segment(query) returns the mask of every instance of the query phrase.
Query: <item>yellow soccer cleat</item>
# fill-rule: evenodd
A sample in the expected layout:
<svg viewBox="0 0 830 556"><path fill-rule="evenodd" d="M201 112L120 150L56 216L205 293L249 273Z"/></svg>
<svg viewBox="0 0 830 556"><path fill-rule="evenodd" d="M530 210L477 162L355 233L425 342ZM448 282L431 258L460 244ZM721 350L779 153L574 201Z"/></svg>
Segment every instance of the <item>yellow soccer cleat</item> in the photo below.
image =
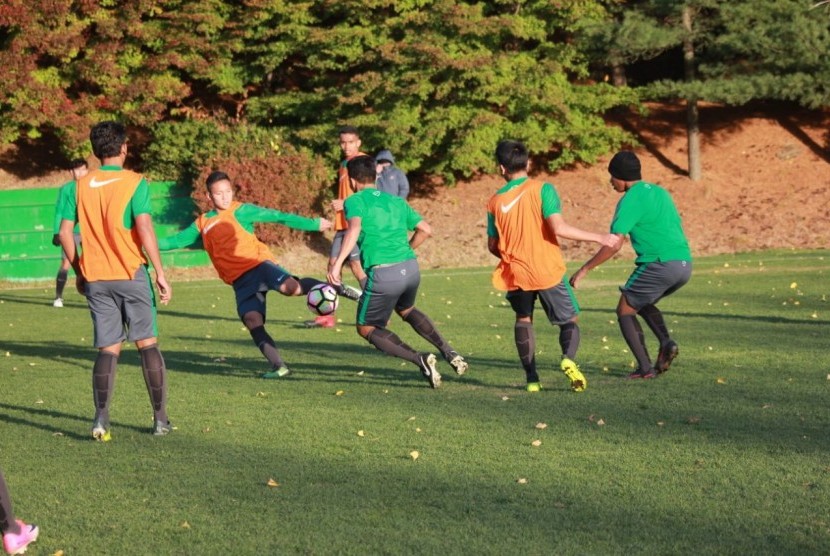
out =
<svg viewBox="0 0 830 556"><path fill-rule="evenodd" d="M579 369L576 363L567 357L564 357L561 362L561 370L569 379L571 383L571 389L576 392L583 392L587 387L587 381Z"/></svg>

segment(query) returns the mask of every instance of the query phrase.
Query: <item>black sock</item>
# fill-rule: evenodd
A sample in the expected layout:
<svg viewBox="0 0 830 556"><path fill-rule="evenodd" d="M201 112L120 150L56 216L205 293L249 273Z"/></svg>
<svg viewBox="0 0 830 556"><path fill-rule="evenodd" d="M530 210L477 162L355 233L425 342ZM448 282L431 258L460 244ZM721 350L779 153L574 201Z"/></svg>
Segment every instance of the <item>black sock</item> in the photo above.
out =
<svg viewBox="0 0 830 556"><path fill-rule="evenodd" d="M526 322L520 321L515 323L514 328L514 338L519 357L526 374L527 382L538 382L539 378L536 367L535 354L535 334L532 322Z"/></svg>
<svg viewBox="0 0 830 556"><path fill-rule="evenodd" d="M262 325L248 331L254 342L275 370L285 365L274 341Z"/></svg>
<svg viewBox="0 0 830 556"><path fill-rule="evenodd" d="M165 423L169 422L166 410L167 395L166 370L164 360L157 344L144 347L138 349L141 357L141 365L146 385L153 409L155 421Z"/></svg>
<svg viewBox="0 0 830 556"><path fill-rule="evenodd" d="M390 330L382 328L375 328L366 338L368 342L385 354L406 360L418 365L420 354L415 351Z"/></svg>
<svg viewBox="0 0 830 556"><path fill-rule="evenodd" d="M0 471L0 533L10 532L18 535L20 532L13 513L11 500L2 471Z"/></svg>
<svg viewBox="0 0 830 556"><path fill-rule="evenodd" d="M295 278L301 286L301 290L303 295L307 294L309 290L313 287L317 285L326 283L315 278L307 277L301 278L295 277Z"/></svg>
<svg viewBox="0 0 830 556"><path fill-rule="evenodd" d="M438 331L429 317L414 306L403 320L407 322L418 334L440 350L443 356L447 357L452 348Z"/></svg>
<svg viewBox="0 0 830 556"><path fill-rule="evenodd" d="M665 345L670 339L670 335L661 312L655 305L649 304L640 309L638 313L656 336L661 346Z"/></svg>
<svg viewBox="0 0 830 556"><path fill-rule="evenodd" d="M622 334L638 364L639 371L648 372L651 368L651 363L645 343L643 331L635 315L626 315L617 317Z"/></svg>
<svg viewBox="0 0 830 556"><path fill-rule="evenodd" d="M100 350L93 367L93 395L96 412L95 418L105 425L109 423L109 409L113 391L118 359L117 355L111 352Z"/></svg>
<svg viewBox="0 0 830 556"><path fill-rule="evenodd" d="M568 322L560 326L559 341L563 355L568 358L573 360L574 359L580 343L581 336L579 326L574 322Z"/></svg>
<svg viewBox="0 0 830 556"><path fill-rule="evenodd" d="M64 289L67 282L68 272L67 270L60 269L57 275L56 279L55 298L62 298Z"/></svg>

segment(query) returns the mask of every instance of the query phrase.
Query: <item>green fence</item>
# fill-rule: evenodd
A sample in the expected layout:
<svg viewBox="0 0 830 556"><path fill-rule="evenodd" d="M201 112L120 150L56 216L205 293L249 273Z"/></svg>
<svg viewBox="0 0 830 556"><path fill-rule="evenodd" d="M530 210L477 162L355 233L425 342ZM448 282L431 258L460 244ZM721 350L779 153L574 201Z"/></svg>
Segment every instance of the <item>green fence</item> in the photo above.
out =
<svg viewBox="0 0 830 556"><path fill-rule="evenodd" d="M58 188L28 189L0 191L0 280L15 281L39 280L55 278L61 258L60 248L52 245L54 212ZM156 232L159 237L167 236L178 231L192 222L196 209L187 189L172 182L151 182L151 203ZM162 254L163 264L172 267L186 267L210 265L208 255L200 249L168 251Z"/></svg>

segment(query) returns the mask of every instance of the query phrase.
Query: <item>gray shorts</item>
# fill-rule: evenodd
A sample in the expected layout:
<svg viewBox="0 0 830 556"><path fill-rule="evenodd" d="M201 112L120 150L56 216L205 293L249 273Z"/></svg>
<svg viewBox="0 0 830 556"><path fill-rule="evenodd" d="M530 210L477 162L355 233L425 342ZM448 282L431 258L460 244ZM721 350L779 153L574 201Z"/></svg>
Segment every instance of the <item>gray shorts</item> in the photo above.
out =
<svg viewBox="0 0 830 556"><path fill-rule="evenodd" d="M272 261L265 261L241 275L232 284L235 292L238 315L241 319L246 313L254 311L266 316L266 307L265 296L269 290L278 290L282 283L291 276L289 272Z"/></svg>
<svg viewBox="0 0 830 556"><path fill-rule="evenodd" d="M346 233L347 230L341 230L336 232L332 242L330 257L331 259L335 259L339 256ZM357 245L355 246L349 255L348 260L359 260L360 255L360 251Z"/></svg>
<svg viewBox="0 0 830 556"><path fill-rule="evenodd" d="M156 317L155 295L146 266L141 266L132 280L106 280L86 283L85 292L88 305L92 316L94 331L94 344L97 349L121 343L126 339L134 342L158 336Z"/></svg>
<svg viewBox="0 0 830 556"><path fill-rule="evenodd" d="M367 273L367 281L362 295L358 301L356 321L358 325L367 325L384 328L388 323L393 311L401 311L414 306L420 281L420 273L418 264L416 259L410 259L404 262L388 265L379 265L371 267Z"/></svg>
<svg viewBox="0 0 830 556"><path fill-rule="evenodd" d="M74 233L76 234L73 234L75 244L76 254L77 256L79 253L81 242L81 237L79 233ZM66 260L67 258L66 254L62 247L61 248L61 254L62 260ZM108 344L111 345L113 344Z"/></svg>
<svg viewBox="0 0 830 556"><path fill-rule="evenodd" d="M548 319L552 324L561 325L570 321L579 314L580 308L570 285L564 278L561 283L551 288L533 291L517 290L508 291L506 298L510 303L517 317L532 317L534 309L535 301L538 298Z"/></svg>
<svg viewBox="0 0 830 556"><path fill-rule="evenodd" d="M638 310L649 304L655 304L661 299L673 293L687 283L691 277L692 267L691 261L675 261L644 263L637 266L624 286L619 287L631 307Z"/></svg>

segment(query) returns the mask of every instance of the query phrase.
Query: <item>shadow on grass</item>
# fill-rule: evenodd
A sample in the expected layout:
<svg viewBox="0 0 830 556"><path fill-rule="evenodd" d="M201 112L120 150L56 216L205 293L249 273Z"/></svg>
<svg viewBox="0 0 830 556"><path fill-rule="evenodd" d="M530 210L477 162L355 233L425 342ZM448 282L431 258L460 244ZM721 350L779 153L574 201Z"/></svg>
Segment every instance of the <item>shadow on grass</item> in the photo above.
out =
<svg viewBox="0 0 830 556"><path fill-rule="evenodd" d="M51 420L65 420L81 422L89 426L91 431L92 417L88 415L83 416L47 409L34 408L29 406L18 406L0 402L0 407L3 411L0 415L0 421L13 424L35 428L54 434L77 440L91 440L91 436L63 429L47 422ZM150 427L141 427L122 423L118 421L112 421L111 425L121 428L131 429L138 432L150 432ZM26 415L26 417L17 417L7 412L18 412Z"/></svg>

